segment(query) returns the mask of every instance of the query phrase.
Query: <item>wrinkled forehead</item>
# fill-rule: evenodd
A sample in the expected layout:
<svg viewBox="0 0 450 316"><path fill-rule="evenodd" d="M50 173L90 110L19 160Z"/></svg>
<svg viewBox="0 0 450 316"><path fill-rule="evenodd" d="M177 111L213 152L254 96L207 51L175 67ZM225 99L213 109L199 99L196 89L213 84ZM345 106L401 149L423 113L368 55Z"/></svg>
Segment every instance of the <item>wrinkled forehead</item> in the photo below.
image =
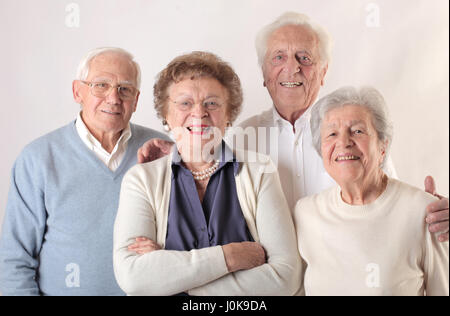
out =
<svg viewBox="0 0 450 316"><path fill-rule="evenodd" d="M307 49L313 52L318 53L318 42L316 34L308 26L296 25L287 25L279 28L272 33L269 38L267 44L267 51L272 52L278 50L282 51L291 49L292 50L303 50Z"/></svg>
<svg viewBox="0 0 450 316"><path fill-rule="evenodd" d="M347 104L335 107L328 110L325 114L324 118L322 122L322 127L326 127L343 125L348 126L360 125L371 126L372 124L372 113L364 106L357 104Z"/></svg>
<svg viewBox="0 0 450 316"><path fill-rule="evenodd" d="M120 80L121 82L125 82L136 83L137 75L137 71L132 61L127 57L121 54L115 53L104 53L106 54L101 54L93 58L90 62L89 67L88 80L96 78L101 78L107 80Z"/></svg>
<svg viewBox="0 0 450 316"><path fill-rule="evenodd" d="M167 90L169 95L174 96L179 96L204 97L202 98L211 97L222 98L226 99L228 95L228 92L225 86L222 85L216 78L209 76L188 76L176 82L175 81L170 84Z"/></svg>

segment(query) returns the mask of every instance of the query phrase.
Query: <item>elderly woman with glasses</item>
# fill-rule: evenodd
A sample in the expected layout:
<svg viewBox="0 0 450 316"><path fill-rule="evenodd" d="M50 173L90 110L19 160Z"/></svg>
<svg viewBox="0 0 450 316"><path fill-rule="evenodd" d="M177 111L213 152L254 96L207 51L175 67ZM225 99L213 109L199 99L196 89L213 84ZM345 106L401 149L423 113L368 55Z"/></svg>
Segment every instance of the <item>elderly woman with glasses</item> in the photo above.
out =
<svg viewBox="0 0 450 316"><path fill-rule="evenodd" d="M128 295L292 295L298 291L300 284L300 260L296 247L295 231L288 206L283 194L276 168L267 157L257 156L256 161L245 161L246 152L234 152L222 141L226 127L230 126L240 112L242 101L242 92L239 79L230 66L211 53L195 52L175 58L159 75L154 87L155 107L167 131L170 131L176 143L172 154L152 162L136 166L125 176L122 185L114 235L114 265L117 282Z"/></svg>
<svg viewBox="0 0 450 316"><path fill-rule="evenodd" d="M338 185L319 194L304 198L297 203L294 216L297 232L299 252L305 262L304 289L306 295L449 295L448 242L440 243L435 235L428 233L425 218L427 206L435 197L407 184L388 177L383 171L383 164L386 159L392 139L392 127L389 122L384 100L378 91L369 87L360 88L344 87L321 99L312 110L311 127L315 148L323 158L324 167Z"/></svg>

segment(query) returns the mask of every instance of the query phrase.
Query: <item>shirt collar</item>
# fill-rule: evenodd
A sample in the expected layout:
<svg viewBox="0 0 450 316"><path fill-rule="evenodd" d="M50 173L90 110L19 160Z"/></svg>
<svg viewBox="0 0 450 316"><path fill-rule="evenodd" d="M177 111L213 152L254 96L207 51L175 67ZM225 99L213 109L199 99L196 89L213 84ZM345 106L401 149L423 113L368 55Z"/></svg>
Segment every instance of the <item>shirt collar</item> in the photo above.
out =
<svg viewBox="0 0 450 316"><path fill-rule="evenodd" d="M272 109L273 112L274 126L278 126L280 128L287 127L291 128L291 123L283 118L279 113L274 105ZM311 116L311 112L314 105L313 103L298 119L297 119L294 125L296 128L302 124L309 123Z"/></svg>
<svg viewBox="0 0 450 316"><path fill-rule="evenodd" d="M221 169L229 163L233 163L234 175L237 175L239 168L239 164L234 153L228 145L223 141L222 142L216 157L220 157L219 162L220 160L219 166L216 172L220 171ZM172 164L172 172L177 172L174 170L179 170L179 168L187 169L181 162L182 160L176 145L173 149Z"/></svg>
<svg viewBox="0 0 450 316"><path fill-rule="evenodd" d="M100 143L91 133L85 124L81 117L81 112L79 112L76 121L76 128L81 138L86 145L91 149L96 148L103 149ZM119 139L115 147L116 149L120 143L126 144L132 135L130 123L128 123L127 127L123 130Z"/></svg>

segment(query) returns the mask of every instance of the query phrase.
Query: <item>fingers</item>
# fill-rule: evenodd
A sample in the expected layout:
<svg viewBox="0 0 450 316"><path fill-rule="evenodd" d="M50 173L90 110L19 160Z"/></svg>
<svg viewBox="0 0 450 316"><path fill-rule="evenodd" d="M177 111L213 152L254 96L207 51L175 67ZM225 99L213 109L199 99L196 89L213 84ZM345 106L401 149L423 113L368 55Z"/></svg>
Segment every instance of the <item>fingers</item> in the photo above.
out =
<svg viewBox="0 0 450 316"><path fill-rule="evenodd" d="M448 221L444 221L442 222L434 223L429 225L429 231L432 233L448 233L449 231L449 223Z"/></svg>
<svg viewBox="0 0 450 316"><path fill-rule="evenodd" d="M142 151L142 148L139 148L137 154L137 160L138 164L140 164L148 162L147 160L146 162L146 157L144 155Z"/></svg>
<svg viewBox="0 0 450 316"><path fill-rule="evenodd" d="M425 191L433 195L437 194L436 193L436 189L435 182L432 176L427 176L425 179L424 183L425 187Z"/></svg>
<svg viewBox="0 0 450 316"><path fill-rule="evenodd" d="M448 198L442 198L441 200L435 201L429 204L426 208L427 217L426 219L427 223L432 223L440 221L444 221L449 219L449 202Z"/></svg>
<svg viewBox="0 0 450 316"><path fill-rule="evenodd" d="M137 159L139 164L144 163L150 162L163 157L171 152L173 144L172 142L167 141L160 139L151 139L144 144L137 152Z"/></svg>
<svg viewBox="0 0 450 316"><path fill-rule="evenodd" d="M449 240L449 232L441 234L440 234L438 238L439 241L442 242L448 242Z"/></svg>
<svg viewBox="0 0 450 316"><path fill-rule="evenodd" d="M160 150L163 155L171 154L170 153L171 151L174 144L174 143L160 139L156 139L155 142L155 146L157 146Z"/></svg>
<svg viewBox="0 0 450 316"><path fill-rule="evenodd" d="M439 211L431 213L428 214L426 218L426 222L430 224L432 224L445 221L448 223L449 217L449 210L447 209L448 210Z"/></svg>
<svg viewBox="0 0 450 316"><path fill-rule="evenodd" d="M137 158L139 164L144 163L150 162L151 160L151 149L156 146L154 145L155 139L150 139L152 140L147 141L143 146L138 149Z"/></svg>
<svg viewBox="0 0 450 316"><path fill-rule="evenodd" d="M154 251L163 249L157 244L157 243L147 238L143 237L138 237L137 239L136 237L136 242L131 245L128 246L128 250L140 254L148 253Z"/></svg>

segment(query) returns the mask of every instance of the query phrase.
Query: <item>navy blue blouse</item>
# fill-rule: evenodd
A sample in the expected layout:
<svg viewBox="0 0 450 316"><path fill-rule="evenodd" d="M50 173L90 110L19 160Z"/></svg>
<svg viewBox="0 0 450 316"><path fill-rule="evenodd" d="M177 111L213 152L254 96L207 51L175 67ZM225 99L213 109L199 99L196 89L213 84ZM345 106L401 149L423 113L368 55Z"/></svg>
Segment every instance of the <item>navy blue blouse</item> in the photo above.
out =
<svg viewBox="0 0 450 316"><path fill-rule="evenodd" d="M189 170L182 165L180 157L175 147L172 166L171 192L169 206L168 223L165 250L172 250L187 251L236 242L254 241L249 231L241 209L236 190L235 176L239 169L239 163L227 145L223 141L220 156L221 157L219 167L210 178L202 204L200 201L193 176Z"/></svg>

